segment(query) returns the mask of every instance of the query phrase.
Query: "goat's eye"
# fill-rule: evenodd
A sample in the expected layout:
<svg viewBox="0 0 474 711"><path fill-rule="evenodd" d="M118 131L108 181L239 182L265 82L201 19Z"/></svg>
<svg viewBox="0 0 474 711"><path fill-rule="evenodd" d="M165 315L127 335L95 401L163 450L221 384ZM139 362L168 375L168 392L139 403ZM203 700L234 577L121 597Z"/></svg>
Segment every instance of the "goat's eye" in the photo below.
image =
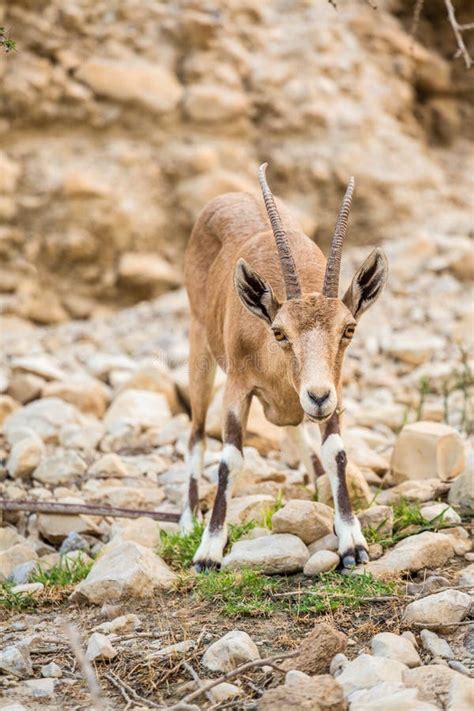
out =
<svg viewBox="0 0 474 711"><path fill-rule="evenodd" d="M345 329L343 335L343 337L349 339L353 337L355 330L355 325L353 324L349 324Z"/></svg>
<svg viewBox="0 0 474 711"><path fill-rule="evenodd" d="M273 332L275 339L279 342L284 342L288 340L284 333L280 330L278 329L274 329Z"/></svg>

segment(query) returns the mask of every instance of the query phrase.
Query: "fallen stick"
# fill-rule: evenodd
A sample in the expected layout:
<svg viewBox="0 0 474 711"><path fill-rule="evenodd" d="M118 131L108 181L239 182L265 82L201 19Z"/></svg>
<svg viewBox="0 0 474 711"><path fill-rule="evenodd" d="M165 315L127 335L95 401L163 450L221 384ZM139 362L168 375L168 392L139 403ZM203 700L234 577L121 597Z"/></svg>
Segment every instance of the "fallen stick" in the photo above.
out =
<svg viewBox="0 0 474 711"><path fill-rule="evenodd" d="M255 660L245 663L215 679L203 685L195 691L187 695L177 704L166 708L166 711L174 711L184 704L188 704L198 698L201 694L205 693L215 686L235 677L244 672L250 669L265 666L271 666L276 669L275 663L280 660L297 656L300 653L297 651L288 653L284 653L262 659Z"/></svg>
<svg viewBox="0 0 474 711"><path fill-rule="evenodd" d="M158 704L147 698L140 696L134 689L112 672L108 672L103 675L115 688L119 690L123 697L127 702L127 707L131 699L150 708L161 709L162 707Z"/></svg>
<svg viewBox="0 0 474 711"><path fill-rule="evenodd" d="M78 515L103 516L118 518L136 518L145 516L157 521L178 522L180 517L178 513L160 511L144 510L132 508L122 508L103 505L66 503L56 502L24 500L22 499L14 500L0 499L0 511L14 512L25 511L31 513L42 513L62 515Z"/></svg>
<svg viewBox="0 0 474 711"><path fill-rule="evenodd" d="M105 711L106 707L95 672L91 664L86 657L82 645L78 629L74 624L66 623L64 626L65 633L88 688L94 707L98 711Z"/></svg>

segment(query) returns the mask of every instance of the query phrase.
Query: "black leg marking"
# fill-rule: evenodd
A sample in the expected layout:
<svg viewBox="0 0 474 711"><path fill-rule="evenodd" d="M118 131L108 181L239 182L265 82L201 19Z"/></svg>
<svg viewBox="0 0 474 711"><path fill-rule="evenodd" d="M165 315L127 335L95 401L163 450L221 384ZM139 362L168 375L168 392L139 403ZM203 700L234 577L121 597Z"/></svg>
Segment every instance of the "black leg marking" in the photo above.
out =
<svg viewBox="0 0 474 711"><path fill-rule="evenodd" d="M229 475L229 469L226 463L221 461L219 465L218 476L218 488L212 511L209 527L209 531L213 533L222 528L223 524L224 524L227 510L226 491L228 485Z"/></svg>
<svg viewBox="0 0 474 711"><path fill-rule="evenodd" d="M350 521L353 517L353 513L347 485L346 476L347 457L345 451L342 450L337 453L336 458L338 483L337 494L337 505L341 518Z"/></svg>

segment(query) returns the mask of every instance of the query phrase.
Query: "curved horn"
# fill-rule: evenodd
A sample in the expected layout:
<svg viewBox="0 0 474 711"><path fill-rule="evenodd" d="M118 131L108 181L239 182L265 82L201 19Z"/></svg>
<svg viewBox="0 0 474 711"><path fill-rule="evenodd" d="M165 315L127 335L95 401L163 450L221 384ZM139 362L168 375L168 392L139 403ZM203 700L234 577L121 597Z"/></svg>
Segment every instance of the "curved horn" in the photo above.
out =
<svg viewBox="0 0 474 711"><path fill-rule="evenodd" d="M351 177L348 184L339 213L336 224L326 268L322 293L326 296L332 298L338 298L340 269L343 244L347 229L349 216L351 205L355 182L353 177Z"/></svg>
<svg viewBox="0 0 474 711"><path fill-rule="evenodd" d="M259 180L266 208L271 224L280 260L281 268L286 290L287 300L301 297L301 290L296 270L296 268L284 228L271 191L268 185L265 174L268 164L264 163L259 168Z"/></svg>

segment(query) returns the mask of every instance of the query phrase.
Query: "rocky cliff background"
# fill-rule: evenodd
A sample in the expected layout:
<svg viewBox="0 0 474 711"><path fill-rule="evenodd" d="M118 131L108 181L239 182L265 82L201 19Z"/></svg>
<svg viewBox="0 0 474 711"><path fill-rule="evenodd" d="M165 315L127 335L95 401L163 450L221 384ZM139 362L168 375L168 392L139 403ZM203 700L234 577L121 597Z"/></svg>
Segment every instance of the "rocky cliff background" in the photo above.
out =
<svg viewBox="0 0 474 711"><path fill-rule="evenodd" d="M161 293L180 284L183 251L196 214L210 197L227 190L255 190L257 164L269 160L271 184L300 217L309 235L326 245L348 175L355 174L357 185L350 240L362 244L397 238L415 239L442 235L467 239L472 225L469 162L472 110L468 104L470 74L455 54L456 44L442 0L430 3L421 16L416 41L410 35L414 6L397 0L382 0L376 10L361 0L339 2L337 10L324 0L261 2L253 0L129 0L16 0L0 10L0 21L17 41L17 51L0 56L0 208L1 300L4 311L44 323L87 317ZM469 3L457 3L458 20L462 21Z"/></svg>

